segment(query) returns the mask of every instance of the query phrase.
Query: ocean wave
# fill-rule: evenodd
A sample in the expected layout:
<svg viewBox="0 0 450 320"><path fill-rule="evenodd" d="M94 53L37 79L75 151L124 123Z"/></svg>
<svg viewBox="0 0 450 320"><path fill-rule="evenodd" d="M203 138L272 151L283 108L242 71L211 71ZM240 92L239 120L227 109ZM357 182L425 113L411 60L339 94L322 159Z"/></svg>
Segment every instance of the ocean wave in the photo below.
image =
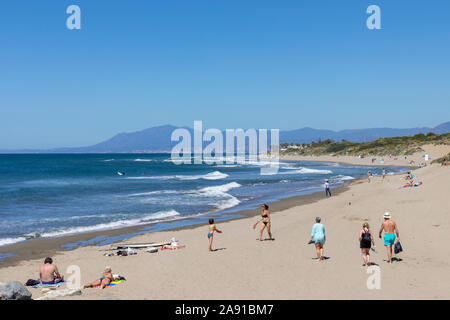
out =
<svg viewBox="0 0 450 320"><path fill-rule="evenodd" d="M298 170L289 171L284 173L295 174L329 174L334 173L330 170L326 170L314 169L302 167Z"/></svg>
<svg viewBox="0 0 450 320"><path fill-rule="evenodd" d="M221 210L227 209L237 205L242 202L232 195L227 192L235 188L242 187L239 183L235 182L232 182L222 185L206 187L201 189L184 192L186 194L190 194L194 196L211 198L213 202L211 203L216 209Z"/></svg>
<svg viewBox="0 0 450 320"><path fill-rule="evenodd" d="M153 159L146 159L136 158L138 159L134 159L133 161L138 162L152 162L157 160Z"/></svg>
<svg viewBox="0 0 450 320"><path fill-rule="evenodd" d="M231 182L223 185L206 187L198 190L198 192L205 194L205 193L213 195L221 195L235 188L241 187L241 185L239 183L235 182Z"/></svg>
<svg viewBox="0 0 450 320"><path fill-rule="evenodd" d="M228 177L228 175L219 171L216 171L209 173L202 177L204 179L210 180L214 180L223 179Z"/></svg>
<svg viewBox="0 0 450 320"><path fill-rule="evenodd" d="M236 164L228 164L230 165L225 164L221 164L219 165L215 165L215 167L220 168L229 168L240 167L240 165Z"/></svg>
<svg viewBox="0 0 450 320"><path fill-rule="evenodd" d="M172 190L159 190L157 191L145 192L141 193L137 193L125 195L125 197L134 197L145 196L157 194L174 194L179 192L180 191ZM121 197L123 197L122 195Z"/></svg>
<svg viewBox="0 0 450 320"><path fill-rule="evenodd" d="M228 177L228 175L219 171L215 171L202 175L183 175L161 176L152 176L130 177L126 177L125 179L137 180L144 179L142 180L148 179L167 180L171 179L188 180L196 180L200 179L211 180L216 180L223 179Z"/></svg>
<svg viewBox="0 0 450 320"><path fill-rule="evenodd" d="M55 231L46 232L41 234L41 238L49 238L62 236L71 234L75 234L87 232L107 230L140 225L145 224L152 222L157 222L162 219L174 218L180 215L177 211L173 210L166 211L161 211L147 215L146 216L134 219L127 219L121 220L89 226L83 226L64 229L60 229Z"/></svg>
<svg viewBox="0 0 450 320"><path fill-rule="evenodd" d="M235 197L231 196L229 197L231 198L224 200L220 201L216 206L217 209L219 210L223 210L231 208L241 203L242 202Z"/></svg>
<svg viewBox="0 0 450 320"><path fill-rule="evenodd" d="M26 240L26 238L24 237L19 237L15 238L1 238L0 241L0 246L10 245L16 243L21 242Z"/></svg>
<svg viewBox="0 0 450 320"><path fill-rule="evenodd" d="M351 176L345 176L341 175L336 177L339 181L343 181L354 180L355 178Z"/></svg>

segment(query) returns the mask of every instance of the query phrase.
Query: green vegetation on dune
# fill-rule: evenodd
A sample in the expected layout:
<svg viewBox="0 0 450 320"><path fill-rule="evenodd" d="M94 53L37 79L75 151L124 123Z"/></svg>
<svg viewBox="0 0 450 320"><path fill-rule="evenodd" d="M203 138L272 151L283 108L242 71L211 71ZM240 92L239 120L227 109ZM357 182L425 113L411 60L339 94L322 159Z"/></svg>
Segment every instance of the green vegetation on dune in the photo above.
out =
<svg viewBox="0 0 450 320"><path fill-rule="evenodd" d="M438 163L442 164L445 163L449 163L450 161L450 153L448 154L447 155L440 158L436 159L431 162L432 164L434 163Z"/></svg>
<svg viewBox="0 0 450 320"><path fill-rule="evenodd" d="M422 151L421 146L428 144L450 144L450 133L438 135L433 133L423 134L422 133L411 136L381 138L370 142L356 143L344 140L337 142L329 139L308 144L304 144L284 143L280 144L281 148L281 154L316 155L323 155L327 154L336 155L350 155L357 156L380 155L391 155L395 156L404 155L410 155Z"/></svg>

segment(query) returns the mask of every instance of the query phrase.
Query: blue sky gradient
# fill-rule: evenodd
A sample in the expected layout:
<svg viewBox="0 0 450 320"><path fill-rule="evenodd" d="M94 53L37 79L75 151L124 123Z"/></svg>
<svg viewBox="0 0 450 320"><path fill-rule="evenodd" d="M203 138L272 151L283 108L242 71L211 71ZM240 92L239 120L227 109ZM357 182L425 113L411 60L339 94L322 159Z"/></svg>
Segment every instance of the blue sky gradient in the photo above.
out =
<svg viewBox="0 0 450 320"><path fill-rule="evenodd" d="M442 0L431 1L403 0L390 1L336 0L321 1L283 0L133 0L129 1L95 0L72 1L60 0L5 0L0 2L0 109L3 120L0 129L0 148L44 148L91 145L119 133L141 130L153 126L167 124L192 126L194 120L203 120L205 128L237 128L242 127L294 129L306 126L333 130L375 127L399 127L434 126L450 120L450 1ZM67 30L66 25L66 7L75 3L81 7L82 30ZM369 30L366 26L366 9L371 3L381 7L381 30Z"/></svg>

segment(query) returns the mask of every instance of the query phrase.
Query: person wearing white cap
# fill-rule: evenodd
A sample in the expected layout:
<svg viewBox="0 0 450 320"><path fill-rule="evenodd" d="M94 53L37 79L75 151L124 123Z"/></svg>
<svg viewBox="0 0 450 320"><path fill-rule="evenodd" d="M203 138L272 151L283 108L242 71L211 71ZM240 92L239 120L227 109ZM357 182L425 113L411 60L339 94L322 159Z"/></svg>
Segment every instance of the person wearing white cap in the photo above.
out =
<svg viewBox="0 0 450 320"><path fill-rule="evenodd" d="M326 194L326 198L329 195L331 198L331 194L329 180L327 179L326 178L324 186Z"/></svg>
<svg viewBox="0 0 450 320"><path fill-rule="evenodd" d="M384 220L381 226L379 233L379 237L381 240L381 236L384 229L385 233L384 238L384 245L385 245L387 249L388 259L388 263L392 263L392 246L393 246L395 242L396 236L397 234L397 241L401 240L400 239L399 236L399 232L398 228L396 224L392 219L391 221L391 215L389 212L385 212L383 216Z"/></svg>

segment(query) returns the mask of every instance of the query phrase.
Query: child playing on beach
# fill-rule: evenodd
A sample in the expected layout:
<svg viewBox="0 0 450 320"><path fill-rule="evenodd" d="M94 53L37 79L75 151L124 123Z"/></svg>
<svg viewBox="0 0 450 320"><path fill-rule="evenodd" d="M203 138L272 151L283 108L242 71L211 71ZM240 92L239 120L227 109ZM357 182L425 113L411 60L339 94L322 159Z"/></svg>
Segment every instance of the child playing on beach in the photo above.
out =
<svg viewBox="0 0 450 320"><path fill-rule="evenodd" d="M209 240L209 244L208 251L213 251L212 249L212 245L214 233L214 231L217 231L218 233L222 233L222 231L218 229L217 228L214 222L214 219L210 218L212 219L209 219L209 232L207 236Z"/></svg>

